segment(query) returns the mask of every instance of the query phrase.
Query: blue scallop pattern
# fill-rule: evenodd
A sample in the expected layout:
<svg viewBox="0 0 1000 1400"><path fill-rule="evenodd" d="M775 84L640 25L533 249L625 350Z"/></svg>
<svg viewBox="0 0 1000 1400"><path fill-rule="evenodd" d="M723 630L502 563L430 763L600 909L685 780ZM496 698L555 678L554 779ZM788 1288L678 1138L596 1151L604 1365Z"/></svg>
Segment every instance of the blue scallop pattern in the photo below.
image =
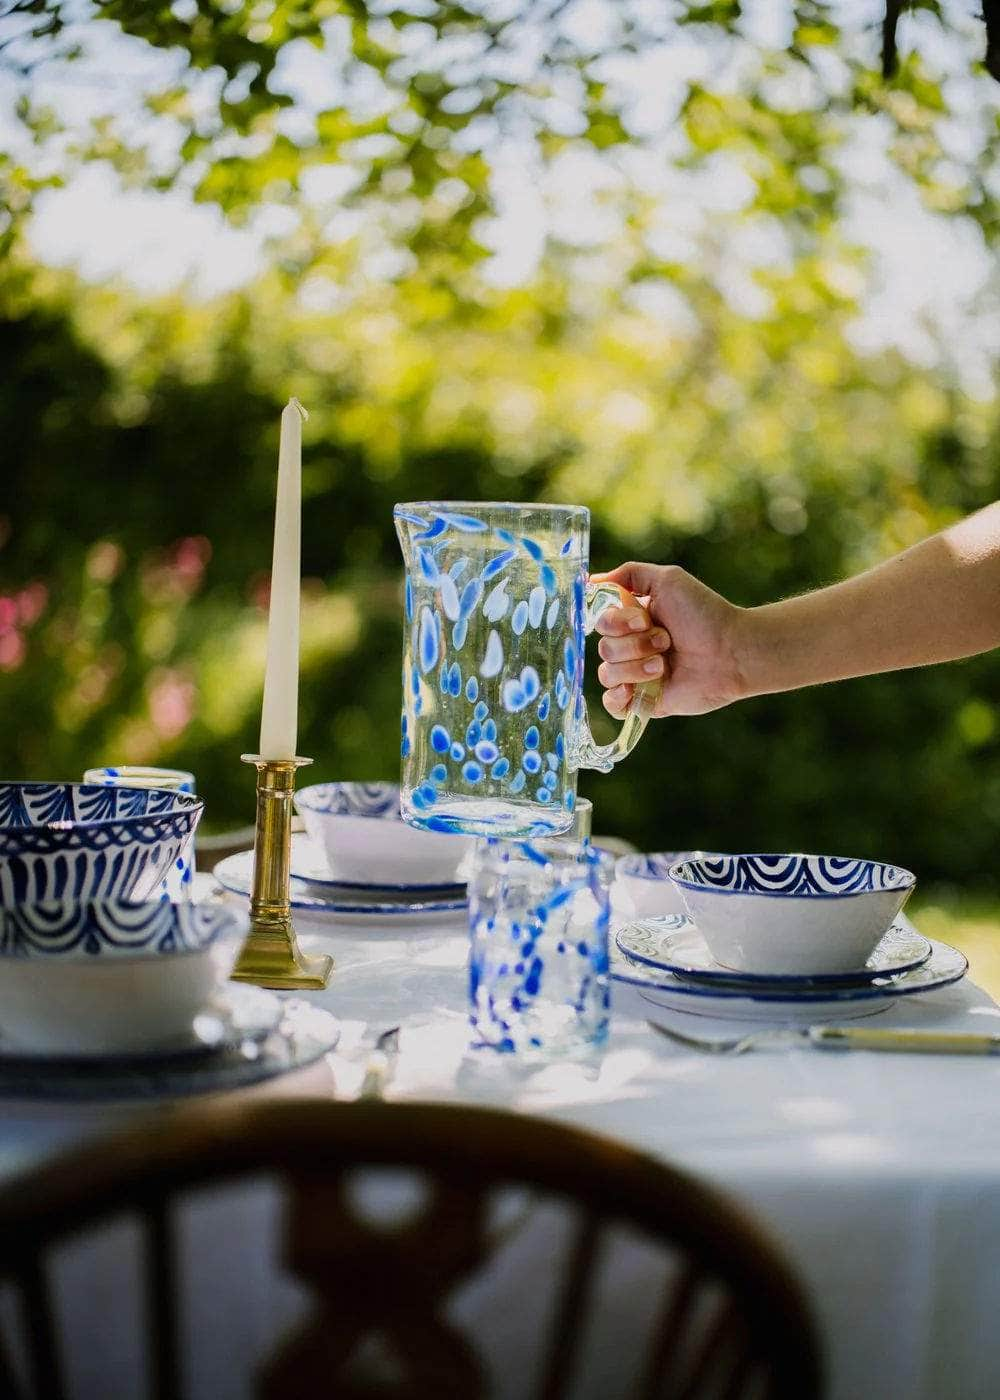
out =
<svg viewBox="0 0 1000 1400"><path fill-rule="evenodd" d="M237 928L242 921L235 911L207 903L125 902L119 900L66 898L58 901L46 901L0 910L0 956L22 958L56 958L88 961L98 957L116 959L204 952L221 935Z"/></svg>
<svg viewBox="0 0 1000 1400"><path fill-rule="evenodd" d="M885 863L864 859L823 856L783 855L715 855L684 861L673 870L672 879L681 886L730 894L834 898L874 891L897 890L913 887L916 878L908 871Z"/></svg>
<svg viewBox="0 0 1000 1400"><path fill-rule="evenodd" d="M401 821L398 785L390 783L331 782L307 786L295 794L294 805L299 812L308 811L327 814L357 816Z"/></svg>

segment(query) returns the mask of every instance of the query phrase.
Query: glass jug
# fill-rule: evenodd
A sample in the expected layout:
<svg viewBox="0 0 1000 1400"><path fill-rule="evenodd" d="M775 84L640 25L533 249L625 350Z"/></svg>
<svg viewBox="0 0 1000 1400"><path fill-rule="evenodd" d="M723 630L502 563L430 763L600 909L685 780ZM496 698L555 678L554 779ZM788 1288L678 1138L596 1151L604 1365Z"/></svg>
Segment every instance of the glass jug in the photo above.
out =
<svg viewBox="0 0 1000 1400"><path fill-rule="evenodd" d="M403 673L401 811L407 822L432 830L510 837L571 829L579 768L607 771L636 746L651 713L661 682L640 685L615 742L600 747L591 736L583 694L584 640L605 608L634 600L614 584L587 582L590 515L585 507L485 502L421 502L396 505L394 518L406 565Z"/></svg>

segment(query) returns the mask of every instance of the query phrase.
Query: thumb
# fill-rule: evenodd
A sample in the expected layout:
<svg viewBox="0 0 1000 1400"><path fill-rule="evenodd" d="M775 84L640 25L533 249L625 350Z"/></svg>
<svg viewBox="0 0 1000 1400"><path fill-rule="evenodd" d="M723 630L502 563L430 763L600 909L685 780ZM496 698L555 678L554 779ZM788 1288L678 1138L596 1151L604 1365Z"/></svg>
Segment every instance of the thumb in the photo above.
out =
<svg viewBox="0 0 1000 1400"><path fill-rule="evenodd" d="M589 579L593 582L607 581L625 588L635 595L647 597L654 591L655 582L658 565L639 562L628 562L607 573L592 573Z"/></svg>

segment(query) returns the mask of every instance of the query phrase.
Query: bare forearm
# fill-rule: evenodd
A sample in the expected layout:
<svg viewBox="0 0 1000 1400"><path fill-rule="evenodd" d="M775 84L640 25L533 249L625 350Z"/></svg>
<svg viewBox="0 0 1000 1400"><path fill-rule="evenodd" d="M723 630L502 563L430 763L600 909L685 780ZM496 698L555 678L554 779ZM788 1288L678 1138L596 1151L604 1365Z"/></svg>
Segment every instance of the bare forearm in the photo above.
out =
<svg viewBox="0 0 1000 1400"><path fill-rule="evenodd" d="M884 671L920 666L973 655L1000 645L1000 501L860 575L826 589L744 612L742 667L746 694L762 694Z"/></svg>

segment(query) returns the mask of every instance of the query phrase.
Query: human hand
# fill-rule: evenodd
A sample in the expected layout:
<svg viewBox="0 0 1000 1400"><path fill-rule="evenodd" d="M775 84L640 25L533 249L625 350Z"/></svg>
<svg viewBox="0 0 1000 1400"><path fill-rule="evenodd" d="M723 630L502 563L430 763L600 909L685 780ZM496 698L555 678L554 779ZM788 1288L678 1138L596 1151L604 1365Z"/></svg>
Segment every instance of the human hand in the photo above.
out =
<svg viewBox="0 0 1000 1400"><path fill-rule="evenodd" d="M664 678L653 716L702 714L724 706L747 695L739 654L739 631L744 612L677 566L631 562L607 574L591 574L591 581L612 581L643 598L649 614L636 607L609 608L598 618L597 629L603 635L598 648L602 661L597 674L605 693L602 701L609 712L619 718L628 710L636 684Z"/></svg>

